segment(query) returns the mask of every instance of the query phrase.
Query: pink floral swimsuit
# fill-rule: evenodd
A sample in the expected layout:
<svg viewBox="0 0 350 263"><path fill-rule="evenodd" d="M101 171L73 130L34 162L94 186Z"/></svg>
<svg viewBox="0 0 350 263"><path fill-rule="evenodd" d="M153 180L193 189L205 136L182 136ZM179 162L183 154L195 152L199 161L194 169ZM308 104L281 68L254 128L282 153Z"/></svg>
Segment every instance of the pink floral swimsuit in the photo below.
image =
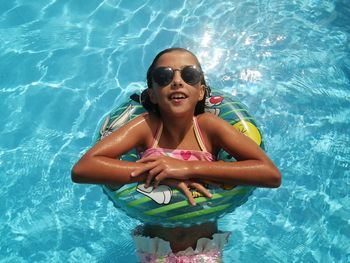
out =
<svg viewBox="0 0 350 263"><path fill-rule="evenodd" d="M141 157L154 156L158 156L163 155L182 160L191 161L196 161L200 160L207 161L212 161L216 159L212 154L208 152L204 144L202 134L198 125L197 119L195 116L193 119L193 126L197 141L202 151L196 150L189 150L175 149L159 148L158 145L160 137L162 133L163 128L163 124L161 122L158 128L155 135L152 147L144 151L141 155Z"/></svg>

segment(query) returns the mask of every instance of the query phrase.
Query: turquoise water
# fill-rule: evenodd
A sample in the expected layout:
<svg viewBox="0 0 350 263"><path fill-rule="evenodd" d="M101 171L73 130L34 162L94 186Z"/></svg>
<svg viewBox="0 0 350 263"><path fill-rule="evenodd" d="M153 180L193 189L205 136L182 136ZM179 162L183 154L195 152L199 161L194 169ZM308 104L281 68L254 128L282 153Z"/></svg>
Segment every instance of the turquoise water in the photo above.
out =
<svg viewBox="0 0 350 263"><path fill-rule="evenodd" d="M70 178L70 168L82 153L92 145L101 118L130 93L144 88L146 71L152 59L160 50L172 46L187 47L198 55L211 85L235 95L248 106L263 131L267 152L283 173L283 185L278 189L258 189L245 205L220 220L220 229L233 232L223 254L226 262L350 262L350 199L349 195L350 175L350 55L350 4L345 0L319 0L170 1L62 0L10 1L0 2L0 110L1 114L0 135L0 262L137 262L130 232L138 223L114 208L97 185L72 185Z"/></svg>

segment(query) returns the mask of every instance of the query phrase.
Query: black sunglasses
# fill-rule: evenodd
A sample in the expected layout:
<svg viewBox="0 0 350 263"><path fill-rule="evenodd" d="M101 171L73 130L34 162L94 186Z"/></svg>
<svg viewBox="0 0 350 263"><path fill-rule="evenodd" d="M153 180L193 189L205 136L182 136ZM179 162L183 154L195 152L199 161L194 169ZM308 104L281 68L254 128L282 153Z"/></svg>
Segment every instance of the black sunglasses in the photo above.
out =
<svg viewBox="0 0 350 263"><path fill-rule="evenodd" d="M202 71L192 65L188 65L181 69L173 69L170 67L159 67L153 70L152 77L155 82L160 86L165 86L169 84L170 84L174 77L175 73L175 71L180 71L181 77L186 83L190 85L194 85L200 82L202 77Z"/></svg>

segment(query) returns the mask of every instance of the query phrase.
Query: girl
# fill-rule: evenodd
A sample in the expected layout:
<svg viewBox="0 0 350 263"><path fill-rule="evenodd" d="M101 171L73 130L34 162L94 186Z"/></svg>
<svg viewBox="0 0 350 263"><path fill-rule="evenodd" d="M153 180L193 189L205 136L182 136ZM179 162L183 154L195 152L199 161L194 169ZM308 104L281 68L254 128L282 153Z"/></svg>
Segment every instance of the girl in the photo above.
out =
<svg viewBox="0 0 350 263"><path fill-rule="evenodd" d="M201 67L196 56L186 49L172 48L161 52L156 56L147 73L148 88L141 101L149 112L137 117L95 145L77 162L72 171L72 181L79 183L91 183L117 185L143 181L148 186L152 184L155 188L160 183L180 189L187 197L191 205L196 205L189 189L193 187L207 197L211 197L210 192L203 186L203 182L216 184L247 185L266 187L278 187L281 182L281 175L273 163L252 140L239 132L225 121L212 114L204 112L205 100L208 92ZM228 233L218 233L217 224L211 222L184 228L171 228L149 225L136 229L134 239L142 262L175 262L219 262L223 245L227 242ZM118 161L119 156L134 148L138 149L141 158L138 162ZM235 158L238 162L229 162L215 161L215 156L222 148ZM183 151L190 154L184 158Z"/></svg>

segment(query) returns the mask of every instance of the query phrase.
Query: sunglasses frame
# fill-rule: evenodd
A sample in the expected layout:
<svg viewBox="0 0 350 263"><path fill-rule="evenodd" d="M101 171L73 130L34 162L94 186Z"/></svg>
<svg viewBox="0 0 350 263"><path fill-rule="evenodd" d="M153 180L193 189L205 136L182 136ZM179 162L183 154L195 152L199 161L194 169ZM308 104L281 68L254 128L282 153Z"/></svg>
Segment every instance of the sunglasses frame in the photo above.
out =
<svg viewBox="0 0 350 263"><path fill-rule="evenodd" d="M174 69L170 67L158 67L153 70L152 76L152 80L161 87L163 87L169 85L172 81L175 75L175 72L178 71L180 72L182 80L189 85L195 85L202 81L203 76L203 72L197 66L193 65L187 65L180 69ZM156 72L160 70L163 69L166 71L168 70L169 71L173 74L172 75L167 82L161 83L160 83L155 79L157 79L157 75L155 78ZM200 73L194 77L192 78L195 80L191 81L185 80L183 76L183 71L187 69L195 70L193 71ZM198 76L198 81L196 77L196 76Z"/></svg>

